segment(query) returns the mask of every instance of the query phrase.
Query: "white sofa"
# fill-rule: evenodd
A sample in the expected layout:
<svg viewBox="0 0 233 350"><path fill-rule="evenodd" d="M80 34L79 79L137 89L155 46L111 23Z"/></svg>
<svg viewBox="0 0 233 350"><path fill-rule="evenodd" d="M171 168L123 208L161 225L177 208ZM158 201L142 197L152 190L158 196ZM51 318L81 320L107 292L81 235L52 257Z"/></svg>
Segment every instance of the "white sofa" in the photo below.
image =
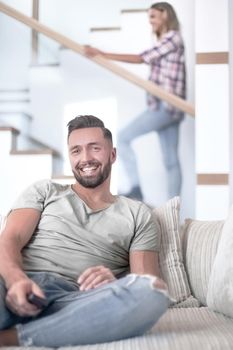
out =
<svg viewBox="0 0 233 350"><path fill-rule="evenodd" d="M175 350L209 350L233 350L233 318L229 317L233 312L233 283L233 274L229 275L229 269L233 263L233 256L219 269L221 262L221 255L225 256L224 249L233 249L233 219L233 213L230 214L230 220L222 221L202 221L187 219L181 230L179 220L179 198L175 197L160 208L156 208L153 212L160 225L162 237L161 242L160 263L162 275L168 286L171 296L176 300L153 328L144 336L110 343L71 347L76 350ZM224 294L224 300L218 298L219 292L218 286L222 291L224 285L228 286L228 294ZM231 244L223 244L223 236L228 234L226 241L232 240ZM212 291L208 288L211 283L216 286L217 296L214 287ZM219 271L227 270L218 277ZM225 278L228 273L228 282ZM70 347L59 348L64 350ZM207 301L211 306L207 306ZM222 306L224 315L221 311ZM223 276L224 280L220 281Z"/></svg>

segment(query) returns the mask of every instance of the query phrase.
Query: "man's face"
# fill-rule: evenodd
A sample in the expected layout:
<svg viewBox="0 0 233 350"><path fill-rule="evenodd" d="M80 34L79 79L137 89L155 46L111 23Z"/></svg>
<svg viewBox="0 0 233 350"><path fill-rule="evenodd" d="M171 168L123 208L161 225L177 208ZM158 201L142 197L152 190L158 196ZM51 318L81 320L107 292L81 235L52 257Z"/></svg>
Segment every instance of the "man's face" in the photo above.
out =
<svg viewBox="0 0 233 350"><path fill-rule="evenodd" d="M72 170L77 182L84 187L89 188L94 188L102 184L110 175L111 171L111 167L116 158L116 152L109 139L104 138L103 131L97 127L93 128L85 128L72 131L68 140L69 156Z"/></svg>

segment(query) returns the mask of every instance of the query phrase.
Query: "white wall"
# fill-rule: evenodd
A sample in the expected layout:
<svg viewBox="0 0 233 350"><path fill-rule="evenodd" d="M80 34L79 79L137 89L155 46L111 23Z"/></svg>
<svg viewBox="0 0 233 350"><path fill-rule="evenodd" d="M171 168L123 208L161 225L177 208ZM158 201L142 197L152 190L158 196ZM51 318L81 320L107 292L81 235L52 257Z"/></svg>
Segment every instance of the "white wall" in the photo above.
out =
<svg viewBox="0 0 233 350"><path fill-rule="evenodd" d="M230 132L230 115L229 108L230 104L229 85L229 67L228 63L220 64L212 64L201 64L196 66L196 170L197 174L207 174L211 177L212 174L230 174L230 140L233 136ZM229 52L229 0L196 0L196 52ZM226 217L229 205L229 184L223 184L213 183L211 186L207 184L198 184L196 194L196 215L198 219L222 219Z"/></svg>
<svg viewBox="0 0 233 350"><path fill-rule="evenodd" d="M215 52L228 51L229 47L229 33L228 10L228 4L232 1L224 0L197 0L195 4L195 11L196 17L195 23L196 51L199 52Z"/></svg>
<svg viewBox="0 0 233 350"><path fill-rule="evenodd" d="M233 2L229 0L229 7L228 11L229 17L229 52L230 56L229 67L229 73L230 87L229 91L230 101L230 107L229 105L230 111L230 136L231 134L230 141L230 203L233 204L233 97L232 99L233 93Z"/></svg>
<svg viewBox="0 0 233 350"><path fill-rule="evenodd" d="M20 23L0 12L0 45L1 49L0 60L0 89L19 89L28 87L28 68L31 58L30 45L31 47L30 37L31 33L30 29ZM14 7L23 12L27 15L31 17L31 0L22 0L20 1L14 0L3 1L10 6Z"/></svg>
<svg viewBox="0 0 233 350"><path fill-rule="evenodd" d="M31 183L38 180L51 177L52 169L52 158L51 154L9 154L12 150L12 145L15 141L15 137L10 130L0 130L0 158L1 170L0 193L1 193L0 200L0 214L7 214L13 202L20 193Z"/></svg>
<svg viewBox="0 0 233 350"><path fill-rule="evenodd" d="M30 89L31 109L34 119L31 126L31 132L32 136L52 146L62 154L63 150L62 144L64 123L63 116L64 107L63 92L63 81L61 75L60 66L38 66L29 68L29 85Z"/></svg>

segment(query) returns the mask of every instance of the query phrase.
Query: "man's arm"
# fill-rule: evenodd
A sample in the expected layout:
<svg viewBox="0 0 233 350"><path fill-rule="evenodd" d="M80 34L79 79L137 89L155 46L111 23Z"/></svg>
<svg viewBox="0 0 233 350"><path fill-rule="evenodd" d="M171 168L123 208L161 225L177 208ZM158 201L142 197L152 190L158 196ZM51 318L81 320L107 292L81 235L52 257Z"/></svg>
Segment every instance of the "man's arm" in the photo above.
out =
<svg viewBox="0 0 233 350"><path fill-rule="evenodd" d="M26 276L22 269L21 251L31 237L38 223L40 216L40 212L34 209L18 209L12 211L9 215L7 219L6 227L5 228L0 236L0 275L4 278L7 288L10 288L13 283Z"/></svg>
<svg viewBox="0 0 233 350"><path fill-rule="evenodd" d="M161 290L167 291L167 286L165 282L160 278L159 263L158 253L151 251L134 251L130 252L130 272L133 273L140 274L138 275L145 274L154 276L158 277L153 285L158 289L163 289Z"/></svg>
<svg viewBox="0 0 233 350"><path fill-rule="evenodd" d="M88 46L84 46L84 52L86 56L90 57L94 57L98 55L99 55L107 59L124 62L129 63L142 63L144 62L141 56L137 54L121 54L105 52L93 47L86 45Z"/></svg>
<svg viewBox="0 0 233 350"><path fill-rule="evenodd" d="M159 268L158 253L151 251L140 251L134 250L130 252L129 260L130 262L130 271L131 273L142 274L148 274L156 276L160 276Z"/></svg>
<svg viewBox="0 0 233 350"><path fill-rule="evenodd" d="M6 300L9 308L14 312L20 315L34 315L39 312L33 305L27 302L27 295L32 292L42 297L43 297L43 293L37 285L31 280L27 276L23 270L21 251L31 237L40 219L40 212L35 209L18 209L12 211L8 216L5 228L0 236L0 274L4 280L8 291L7 293Z"/></svg>

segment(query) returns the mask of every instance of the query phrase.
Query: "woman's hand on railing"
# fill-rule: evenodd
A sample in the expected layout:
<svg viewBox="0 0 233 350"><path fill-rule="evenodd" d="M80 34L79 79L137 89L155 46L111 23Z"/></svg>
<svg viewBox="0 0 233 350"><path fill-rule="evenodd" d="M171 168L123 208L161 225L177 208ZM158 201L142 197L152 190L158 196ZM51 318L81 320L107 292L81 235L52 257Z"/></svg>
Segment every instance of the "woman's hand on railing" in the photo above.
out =
<svg viewBox="0 0 233 350"><path fill-rule="evenodd" d="M94 57L98 55L103 55L103 52L100 50L94 47L88 45L84 45L84 54L88 57Z"/></svg>

